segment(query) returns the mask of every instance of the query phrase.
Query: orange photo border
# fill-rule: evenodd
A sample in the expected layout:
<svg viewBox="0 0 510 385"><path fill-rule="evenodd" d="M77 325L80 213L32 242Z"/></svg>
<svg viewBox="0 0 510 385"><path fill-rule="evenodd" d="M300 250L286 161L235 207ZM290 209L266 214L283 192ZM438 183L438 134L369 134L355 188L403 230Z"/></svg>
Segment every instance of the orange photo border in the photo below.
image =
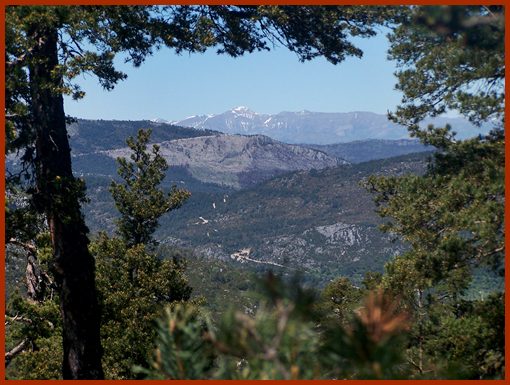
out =
<svg viewBox="0 0 510 385"><path fill-rule="evenodd" d="M363 0L359 1L329 0L322 0L315 2L308 0L296 0L264 1L248 0L242 1L234 0L227 3L232 5L383 5L502 5L506 7L506 1L464 1L460 0L440 1L421 0L409 1L387 0ZM163 5L168 3L159 1L141 0L136 1L124 0L82 0L78 1L62 0L14 0L8 1L0 0L0 24L1 28L0 50L2 54L0 58L0 84L5 84L5 18L5 7L12 5ZM298 385L312 384L317 385L331 385L339 381L343 384L373 384L382 382L388 384L404 384L417 383L425 385L441 382L453 385L461 385L470 383L474 380L279 380L266 380L263 384L276 385L283 382ZM0 306L2 314L5 318L5 210L0 210L0 245L4 251L3 256L0 260L1 269L0 276ZM0 368L0 383L5 382L12 385L25 384L27 380L5 380L5 323L0 328L0 357L2 361ZM226 385L239 383L255 385L259 380L172 380L174 385L188 385L206 381L208 385ZM0 163L0 174L4 176L0 180L0 207L5 207L5 135L0 135L0 152L4 160ZM509 319L510 298L506 294L505 299L505 358L510 346ZM506 166L510 164L510 145L505 141L505 196L510 186L510 175L509 170ZM181 1L169 2L176 5L222 5L228 2L219 0L197 1ZM140 380L66 380L67 382L84 383L110 383L121 381L125 384L135 384ZM477 384L505 384L509 378L507 361L505 361L505 379L499 380L477 380ZM508 33L510 22L506 16L505 21L505 54L510 51L510 40ZM505 293L508 292L509 285L508 272L510 265L509 259L505 257ZM510 60L505 55L505 95L507 95L510 87L506 81L509 73L508 64ZM506 108L506 96L505 99L505 137L508 133L508 123L510 114ZM5 112L5 89L0 98L0 109ZM30 384L49 383L55 380L31 380ZM510 206L505 204L505 219L509 219L510 215ZM0 125L5 128L5 115L1 114ZM154 380L141 380L147 383L160 383L166 381ZM505 247L507 251L510 244L509 239L505 236ZM505 221L505 235L509 227L508 222Z"/></svg>

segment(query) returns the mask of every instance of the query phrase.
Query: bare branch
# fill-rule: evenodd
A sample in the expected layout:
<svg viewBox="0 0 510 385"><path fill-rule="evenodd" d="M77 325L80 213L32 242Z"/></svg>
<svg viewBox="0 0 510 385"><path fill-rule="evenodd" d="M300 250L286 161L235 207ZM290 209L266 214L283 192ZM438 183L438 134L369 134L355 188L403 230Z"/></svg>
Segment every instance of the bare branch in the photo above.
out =
<svg viewBox="0 0 510 385"><path fill-rule="evenodd" d="M16 315L12 317L7 315L5 315L5 326L17 321L22 322L29 323L27 324L32 324L33 321L30 319L20 315L16 314Z"/></svg>
<svg viewBox="0 0 510 385"><path fill-rule="evenodd" d="M13 358L15 358L15 357L26 349L30 342L28 338L26 338L13 348L9 351L5 353L5 366L8 366Z"/></svg>

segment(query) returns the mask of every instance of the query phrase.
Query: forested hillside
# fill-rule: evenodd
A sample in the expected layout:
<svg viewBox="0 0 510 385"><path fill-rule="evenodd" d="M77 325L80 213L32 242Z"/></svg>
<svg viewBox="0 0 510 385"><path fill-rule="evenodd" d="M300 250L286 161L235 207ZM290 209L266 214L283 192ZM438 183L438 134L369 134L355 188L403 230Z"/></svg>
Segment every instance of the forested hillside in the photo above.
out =
<svg viewBox="0 0 510 385"><path fill-rule="evenodd" d="M257 262L241 259L236 262L251 264L253 268L283 267L287 274L301 270L308 279L324 283L339 275L344 275L359 281L367 270L381 270L387 259L402 250L402 244L392 242L392 237L381 233L377 228L382 222L374 211L375 207L371 196L361 184L371 175L387 175L422 174L426 167L426 161L430 154L413 155L349 166L341 166L322 170L302 171L275 178L249 189L237 192L233 191L208 192L191 190L192 196L180 211L171 216L163 218L157 236L162 243L195 249L198 253L210 258L226 260L235 259L234 254L242 249L250 249L250 258ZM86 207L86 217L91 229L105 229L115 215L113 202L107 191L107 179L95 178L98 184L88 183L90 203Z"/></svg>
<svg viewBox="0 0 510 385"><path fill-rule="evenodd" d="M214 135L219 133L211 130L197 130L190 128L150 121L123 121L101 120L93 120L77 119L68 125L69 138L73 156L95 153L102 150L111 150L125 147L125 142L127 137L136 135L140 128L148 129L152 129L152 140L155 142L160 142L178 139L191 138Z"/></svg>
<svg viewBox="0 0 510 385"><path fill-rule="evenodd" d="M234 258L234 253L244 249L250 249L250 258L263 263L281 265L290 272L297 270L324 283L338 275L344 275L359 280L366 270L381 270L385 260L402 249L401 245L390 242L390 236L383 235L376 227L382 222L374 212L375 206L369 193L360 184L371 174L385 175L424 172L426 156L409 156L380 162L375 162L352 166L343 166L319 171L297 172L273 179L254 188L228 195L199 196L195 199L191 198L186 209L174 216L164 219L158 234L164 242L168 235L170 243L176 237L179 244L197 248L204 254L224 259Z"/></svg>

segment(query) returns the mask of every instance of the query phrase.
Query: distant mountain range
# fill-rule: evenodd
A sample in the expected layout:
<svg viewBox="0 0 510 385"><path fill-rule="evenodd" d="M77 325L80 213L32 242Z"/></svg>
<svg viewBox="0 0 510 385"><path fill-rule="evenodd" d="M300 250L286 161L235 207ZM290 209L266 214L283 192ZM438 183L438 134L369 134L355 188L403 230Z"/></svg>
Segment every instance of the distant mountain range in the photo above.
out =
<svg viewBox="0 0 510 385"><path fill-rule="evenodd" d="M210 115L196 115L177 121L167 122L161 119L154 119L155 123L170 123L180 126L214 130L229 134L242 134L246 135L261 134L286 143L299 144L332 144L371 139L397 140L409 138L407 129L388 120L387 115L366 112L331 113L306 111L294 112L282 112L275 114L265 114L255 112L244 106L240 106L220 114ZM454 131L458 133L459 138L465 138L475 136L481 132L487 132L491 129L488 125L481 128L474 126L465 119L459 118L438 117L424 121L423 126L431 124L438 126L451 125Z"/></svg>
<svg viewBox="0 0 510 385"><path fill-rule="evenodd" d="M294 145L283 143L261 135L230 135L211 130L182 127L160 122L144 121L126 121L84 120L80 119L68 127L73 159L73 168L78 175L87 176L115 178L117 174L116 157L128 157L128 151L125 143L127 136L134 136L140 128L152 128L151 142L159 144L163 155L170 166L166 179L168 184L178 184L197 191L215 191L246 188L286 172L292 171L329 168L348 163L358 163L374 159L381 159L404 154L431 150L415 140L379 140L375 139L327 145ZM10 155L7 160L8 169L12 171L18 165L15 155Z"/></svg>
<svg viewBox="0 0 510 385"><path fill-rule="evenodd" d="M104 176L115 179L117 172L116 158L129 156L125 142L127 137L136 135L139 128L152 128L151 142L160 144L161 152L171 167L167 173L168 184L179 184L191 189L201 191L215 191L233 189L243 189L290 171L331 168L342 164L363 162L369 160L386 158L399 155L430 150L415 140L379 140L375 139L326 145L294 145L281 142L262 135L230 135L211 130L177 126L165 123L148 121L126 121L84 120L80 119L68 127L73 159L73 167L76 173L83 176ZM16 156L10 154L7 160L8 169L12 171L18 166Z"/></svg>

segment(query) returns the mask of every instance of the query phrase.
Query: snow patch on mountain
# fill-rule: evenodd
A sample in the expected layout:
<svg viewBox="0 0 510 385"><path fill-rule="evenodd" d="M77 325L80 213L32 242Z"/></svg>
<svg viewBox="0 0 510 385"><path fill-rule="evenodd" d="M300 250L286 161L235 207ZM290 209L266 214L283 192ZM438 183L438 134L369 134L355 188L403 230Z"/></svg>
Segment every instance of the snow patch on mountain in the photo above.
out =
<svg viewBox="0 0 510 385"><path fill-rule="evenodd" d="M175 122L176 125L186 126L201 129L210 129L229 134L259 135L265 135L282 142L296 144L302 143L311 144L327 144L342 143L359 140L376 139L397 140L410 138L407 128L389 121L386 115L362 111L339 113L313 112L305 110L297 112L282 112L275 114L265 114L255 112L245 106L239 106L221 114L194 116ZM439 117L424 121L423 125L433 124L437 126L451 125L461 139L488 132L493 127L484 126L481 130L464 119L456 117Z"/></svg>
<svg viewBox="0 0 510 385"><path fill-rule="evenodd" d="M162 118L153 118L149 120L154 123L168 124L172 124L173 123L169 121Z"/></svg>

